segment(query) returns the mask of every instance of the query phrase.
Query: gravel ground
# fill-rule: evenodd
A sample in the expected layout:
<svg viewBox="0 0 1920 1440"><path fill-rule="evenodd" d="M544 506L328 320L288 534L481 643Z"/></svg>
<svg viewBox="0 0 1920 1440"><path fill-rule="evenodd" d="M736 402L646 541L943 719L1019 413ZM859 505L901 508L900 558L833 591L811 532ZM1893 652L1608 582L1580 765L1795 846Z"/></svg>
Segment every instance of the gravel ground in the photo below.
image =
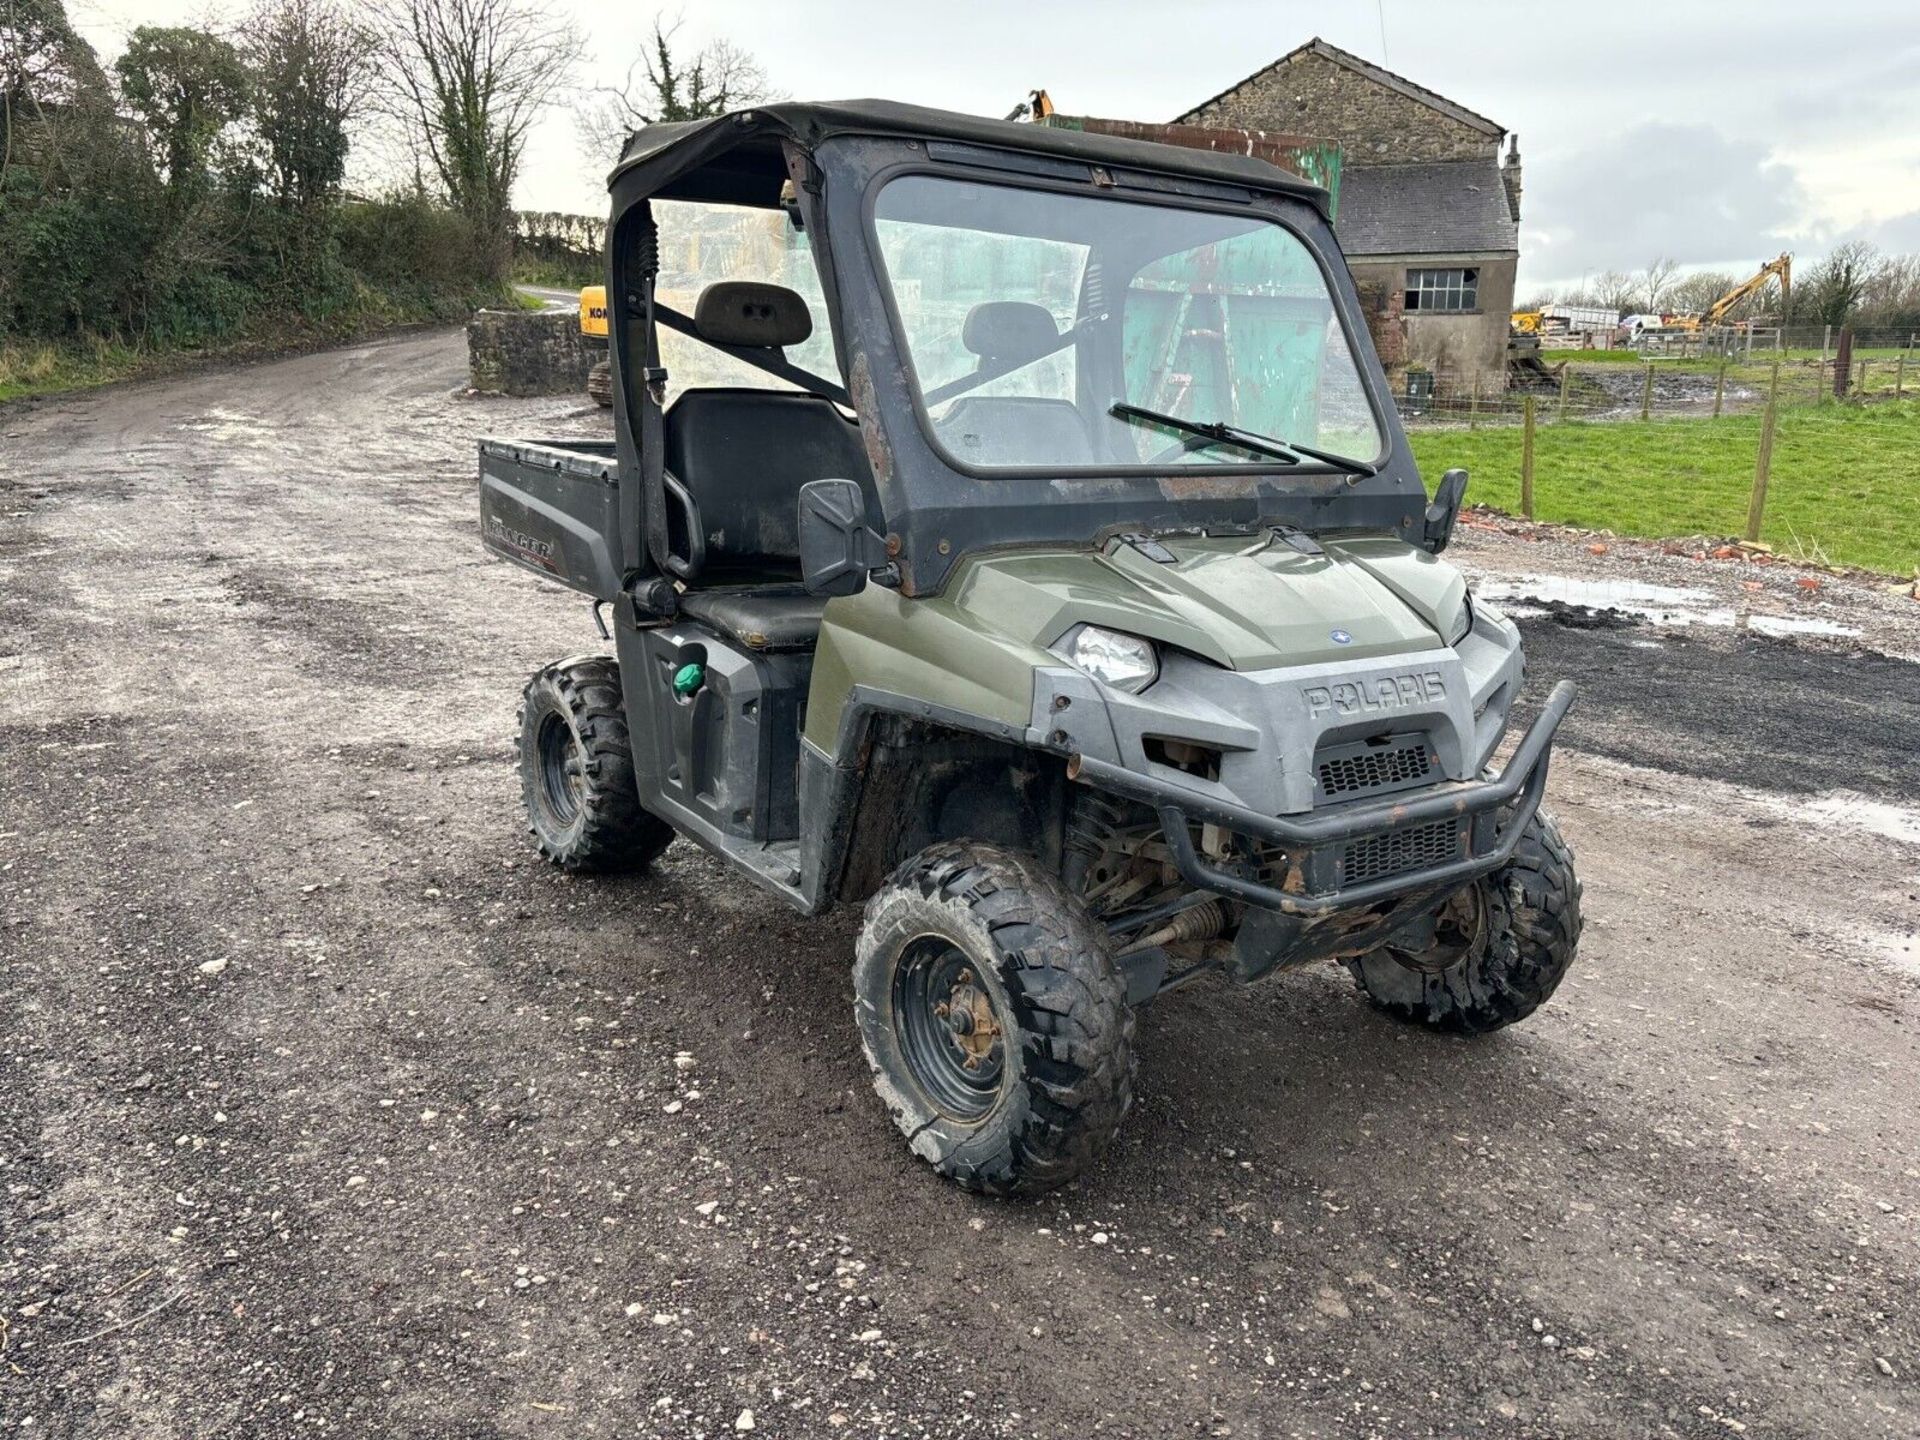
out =
<svg viewBox="0 0 1920 1440"><path fill-rule="evenodd" d="M1367 1010L1332 968L1241 990L1203 983L1143 1012L1139 1106L1097 1174L1040 1203L982 1202L938 1183L909 1157L869 1090L850 1027L850 913L803 923L684 844L648 879L583 883L543 869L521 837L510 745L518 686L539 663L595 645L585 606L483 555L474 535L472 438L599 424L570 403L460 400L461 338L440 333L0 412L0 1434L101 1437L764 1435L1909 1436L1919 1433L1920 1109L1916 1102L1919 675L1914 602L1833 577L1809 595L1787 573L1470 527L1461 556L1525 614L1535 695L1563 673L1584 683L1550 790L1586 876L1587 942L1569 983L1530 1024L1474 1044L1416 1035ZM1539 575L1688 588L1861 632L1787 637L1537 596Z"/></svg>

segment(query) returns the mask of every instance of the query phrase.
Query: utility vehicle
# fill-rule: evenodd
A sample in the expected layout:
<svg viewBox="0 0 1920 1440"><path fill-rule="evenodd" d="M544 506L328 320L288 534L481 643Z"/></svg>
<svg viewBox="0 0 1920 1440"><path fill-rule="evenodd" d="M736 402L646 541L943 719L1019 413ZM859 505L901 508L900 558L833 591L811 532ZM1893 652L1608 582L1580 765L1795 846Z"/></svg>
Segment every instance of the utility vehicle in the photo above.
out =
<svg viewBox="0 0 1920 1440"><path fill-rule="evenodd" d="M1573 696L1562 682L1497 772L1493 764L1524 670L1515 628L1443 561L1467 477L1450 470L1428 502L1318 189L1250 157L869 102L790 104L638 131L609 183L611 442L482 441L479 502L486 546L589 597L612 652L553 663L526 685L519 746L525 806L535 844L568 871L645 867L681 835L805 913L865 903L852 971L855 1025L880 1095L914 1152L960 1184L991 1193L1035 1193L1074 1177L1110 1141L1130 1102L1135 1007L1206 973L1241 979L1337 960L1388 1014L1446 1032L1481 1033L1525 1017L1554 991L1580 935L1579 889L1567 849L1540 806L1552 737Z"/></svg>

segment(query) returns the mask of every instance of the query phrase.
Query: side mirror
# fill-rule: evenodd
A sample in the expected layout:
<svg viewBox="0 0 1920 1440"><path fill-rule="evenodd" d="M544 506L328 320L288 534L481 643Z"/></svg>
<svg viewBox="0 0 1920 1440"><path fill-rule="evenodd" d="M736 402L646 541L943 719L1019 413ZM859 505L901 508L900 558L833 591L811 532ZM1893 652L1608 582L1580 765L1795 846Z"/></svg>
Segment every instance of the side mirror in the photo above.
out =
<svg viewBox="0 0 1920 1440"><path fill-rule="evenodd" d="M1421 542L1423 548L1437 556L1450 542L1468 480L1468 470L1457 468L1445 472L1424 515L1424 530Z"/></svg>
<svg viewBox="0 0 1920 1440"><path fill-rule="evenodd" d="M806 483L799 491L798 537L803 584L810 594L835 596L856 594L864 588L871 572L889 564L884 540L867 525L865 497L858 483L848 479L825 479Z"/></svg>

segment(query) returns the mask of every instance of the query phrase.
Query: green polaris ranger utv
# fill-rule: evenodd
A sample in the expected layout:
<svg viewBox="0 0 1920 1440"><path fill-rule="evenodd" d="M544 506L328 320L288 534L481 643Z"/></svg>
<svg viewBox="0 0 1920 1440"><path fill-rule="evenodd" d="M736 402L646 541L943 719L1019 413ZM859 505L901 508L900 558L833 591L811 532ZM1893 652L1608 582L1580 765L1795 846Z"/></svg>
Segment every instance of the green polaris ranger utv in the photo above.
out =
<svg viewBox="0 0 1920 1440"><path fill-rule="evenodd" d="M803 912L866 905L852 970L855 1026L881 1097L914 1152L961 1185L997 1194L1039 1192L1077 1175L1108 1143L1131 1103L1134 1009L1208 972L1246 981L1322 960L1342 963L1384 1012L1441 1031L1475 1035L1523 1019L1552 993L1575 954L1581 897L1568 849L1541 808L1550 743L1573 692L1558 684L1502 767L1493 762L1524 674L1516 629L1443 561L1466 479L1449 471L1430 503L1397 420L1321 190L1254 158L871 102L788 104L639 131L612 177L609 285L615 436L610 442L485 440L479 449L482 536L493 551L588 595L613 652L554 663L525 687L519 755L527 815L538 849L566 870L642 869L682 835Z"/></svg>

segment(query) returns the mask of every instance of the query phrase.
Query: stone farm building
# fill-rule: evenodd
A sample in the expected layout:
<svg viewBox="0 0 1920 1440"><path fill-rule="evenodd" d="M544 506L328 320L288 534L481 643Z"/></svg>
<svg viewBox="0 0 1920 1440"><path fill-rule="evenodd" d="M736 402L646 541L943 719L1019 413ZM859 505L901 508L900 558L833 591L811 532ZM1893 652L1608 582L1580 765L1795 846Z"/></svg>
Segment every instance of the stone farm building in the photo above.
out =
<svg viewBox="0 0 1920 1440"><path fill-rule="evenodd" d="M1415 363L1436 371L1445 383L1502 386L1518 255L1521 177L1518 147L1503 126L1403 77L1316 38L1176 118L1174 124L1290 132L1334 141L1343 150L1336 228L1363 296L1383 363L1393 373Z"/></svg>

